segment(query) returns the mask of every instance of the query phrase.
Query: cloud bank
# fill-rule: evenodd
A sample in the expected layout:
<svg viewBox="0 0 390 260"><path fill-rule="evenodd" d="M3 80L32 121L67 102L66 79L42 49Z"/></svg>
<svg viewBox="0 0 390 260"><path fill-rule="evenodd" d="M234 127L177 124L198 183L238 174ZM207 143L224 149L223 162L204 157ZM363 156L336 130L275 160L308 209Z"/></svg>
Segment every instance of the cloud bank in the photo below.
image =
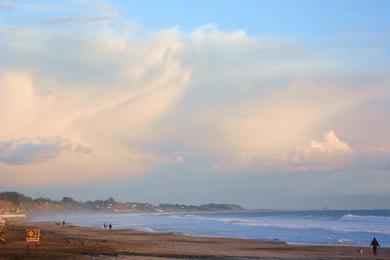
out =
<svg viewBox="0 0 390 260"><path fill-rule="evenodd" d="M389 170L390 166L389 162L390 156L390 150L379 147L371 149L365 149L353 148L348 144L337 137L333 130L324 133L321 140L313 140L308 143L291 150L270 156L256 153L242 154L239 157L231 158L229 162L223 160L213 165L214 169L229 172L250 172L265 173L269 172L312 173L319 173L364 170Z"/></svg>
<svg viewBox="0 0 390 260"><path fill-rule="evenodd" d="M378 106L390 100L389 78L386 73L380 74L380 81L374 79L362 60L356 60L352 69L347 66L355 56L342 50L332 52L326 47L315 49L309 43L278 36L250 36L243 30L224 31L212 24L207 24L186 32L176 28L147 32L130 21L126 21L110 8L95 8L95 13L67 18L47 18L43 24L32 26L0 24L1 50L0 71L0 140L11 140L0 142L0 160L5 164L0 167L0 173L4 175L4 183L19 184L39 168L38 186L49 182L73 183L75 179L86 182L115 177L119 178L151 173L162 167L190 164L195 157L208 162L204 169L212 175L215 171L240 173L338 171L351 169L353 165L364 164L366 169L376 168L378 162L385 170L390 143L378 129L369 133L351 126L361 124L369 117L372 125L379 124L390 131L390 123L386 116L390 108ZM378 138L369 138L376 131ZM117 19L106 19L114 14ZM317 137L326 132L322 140Z"/></svg>

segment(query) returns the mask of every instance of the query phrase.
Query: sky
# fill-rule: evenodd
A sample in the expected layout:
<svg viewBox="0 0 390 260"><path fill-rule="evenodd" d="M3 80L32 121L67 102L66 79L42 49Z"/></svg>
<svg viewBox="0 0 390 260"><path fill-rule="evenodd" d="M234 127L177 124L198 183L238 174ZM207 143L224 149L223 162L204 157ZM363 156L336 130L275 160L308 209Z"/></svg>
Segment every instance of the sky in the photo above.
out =
<svg viewBox="0 0 390 260"><path fill-rule="evenodd" d="M58 200L67 195L82 201L113 197L119 201L198 204L209 203L236 203L250 209L390 208L390 32L390 1L249 1L86 1L0 1L0 190L17 191L33 197L47 197Z"/></svg>

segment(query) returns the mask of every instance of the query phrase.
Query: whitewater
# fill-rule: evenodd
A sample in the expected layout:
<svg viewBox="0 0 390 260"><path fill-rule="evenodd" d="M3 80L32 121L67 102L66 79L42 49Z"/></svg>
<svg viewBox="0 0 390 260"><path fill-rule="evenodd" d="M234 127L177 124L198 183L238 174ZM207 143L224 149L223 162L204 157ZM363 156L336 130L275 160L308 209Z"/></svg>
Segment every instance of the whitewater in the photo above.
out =
<svg viewBox="0 0 390 260"><path fill-rule="evenodd" d="M257 210L255 211L228 212L186 213L126 213L104 214L83 214L53 215L39 216L33 221L60 221L64 220L75 225L102 228L104 223L112 224L115 229L132 229L150 232L171 232L188 235L199 236L208 236L265 240L280 240L288 243L303 244L333 244L356 245L369 245L374 236L379 240L382 246L390 246L390 210L340 210L334 211L330 210L318 211L291 211Z"/></svg>

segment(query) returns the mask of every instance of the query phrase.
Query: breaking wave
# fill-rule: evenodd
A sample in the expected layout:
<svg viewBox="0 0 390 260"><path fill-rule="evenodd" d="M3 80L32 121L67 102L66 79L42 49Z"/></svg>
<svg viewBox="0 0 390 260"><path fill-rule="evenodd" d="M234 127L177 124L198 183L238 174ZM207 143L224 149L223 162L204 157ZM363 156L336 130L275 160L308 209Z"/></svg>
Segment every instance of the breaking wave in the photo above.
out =
<svg viewBox="0 0 390 260"><path fill-rule="evenodd" d="M381 216L369 215L365 215L367 216L362 215L346 214L341 217L341 220L348 221L377 221L390 222L390 217L386 216Z"/></svg>

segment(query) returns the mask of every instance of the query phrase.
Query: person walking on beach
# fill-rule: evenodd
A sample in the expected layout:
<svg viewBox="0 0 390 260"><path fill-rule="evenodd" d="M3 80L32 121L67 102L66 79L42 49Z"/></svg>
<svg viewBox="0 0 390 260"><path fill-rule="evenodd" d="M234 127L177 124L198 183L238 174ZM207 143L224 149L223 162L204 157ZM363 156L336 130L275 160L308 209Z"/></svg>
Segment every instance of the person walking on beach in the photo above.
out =
<svg viewBox="0 0 390 260"><path fill-rule="evenodd" d="M374 237L370 245L373 247L373 251L374 257L377 253L377 247L380 247L380 245L378 241L377 241L375 237Z"/></svg>
<svg viewBox="0 0 390 260"><path fill-rule="evenodd" d="M109 225L109 230L113 229L112 228L112 225L110 223Z"/></svg>
<svg viewBox="0 0 390 260"><path fill-rule="evenodd" d="M105 231L107 229L107 225L108 224L104 223L104 227Z"/></svg>

